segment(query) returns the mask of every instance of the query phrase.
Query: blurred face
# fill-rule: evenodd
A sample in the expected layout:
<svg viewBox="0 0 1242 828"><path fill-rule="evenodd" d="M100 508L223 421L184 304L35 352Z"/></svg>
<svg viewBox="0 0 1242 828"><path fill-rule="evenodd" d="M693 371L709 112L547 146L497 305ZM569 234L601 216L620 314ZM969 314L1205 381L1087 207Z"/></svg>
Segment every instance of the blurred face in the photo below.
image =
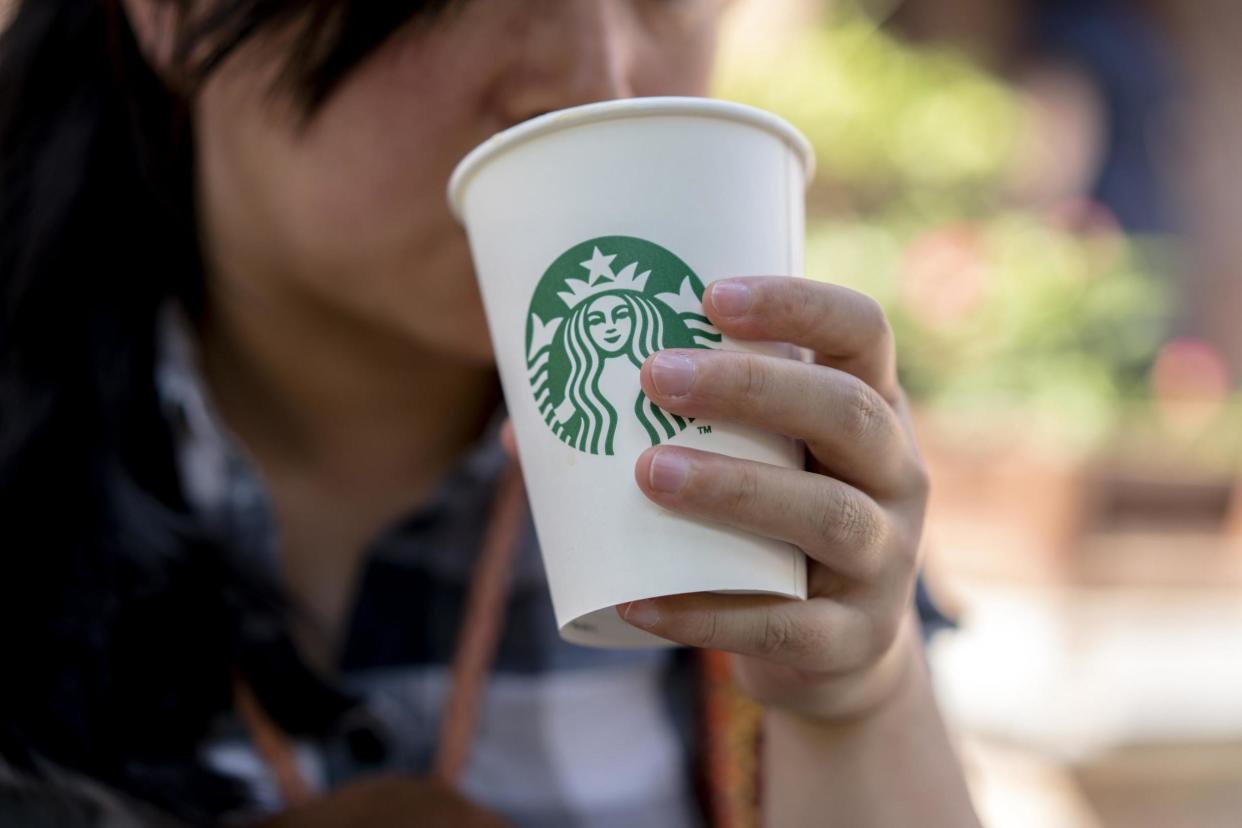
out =
<svg viewBox="0 0 1242 828"><path fill-rule="evenodd" d="M297 301L474 361L490 361L490 349L465 237L447 209L445 190L452 168L468 150L497 131L547 111L599 100L633 96L706 94L721 0L466 0L434 23L407 25L358 67L307 124L299 126L292 102L272 98L267 87L282 58L275 37L249 45L224 64L203 89L195 105L200 211L205 251L216 289L236 291L257 301Z"/></svg>
<svg viewBox="0 0 1242 828"><path fill-rule="evenodd" d="M601 296L591 305L586 318L588 335L603 354L614 355L622 352L628 344L633 328L632 312L630 306L617 296Z"/></svg>

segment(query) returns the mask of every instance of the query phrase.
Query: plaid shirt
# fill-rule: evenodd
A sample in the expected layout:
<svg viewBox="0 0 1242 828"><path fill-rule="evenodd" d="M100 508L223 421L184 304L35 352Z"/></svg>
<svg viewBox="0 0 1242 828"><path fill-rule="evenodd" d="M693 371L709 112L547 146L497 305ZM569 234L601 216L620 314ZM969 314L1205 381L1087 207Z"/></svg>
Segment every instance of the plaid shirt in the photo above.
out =
<svg viewBox="0 0 1242 828"><path fill-rule="evenodd" d="M496 661L483 698L479 727L462 784L467 797L524 827L656 825L665 828L707 825L709 809L718 825L738 828L757 824L756 755L760 710L732 686L723 657L698 658L688 650L621 651L579 647L560 640L530 518L521 541ZM378 538L367 552L338 671L340 697L351 701L328 736L297 743L298 760L304 775L325 791L352 779L387 771L425 775L430 768L467 589L504 459L497 437L498 417L486 436L443 481L427 504ZM183 488L199 519L262 576L278 581L277 532L270 501L252 463L212 411L184 328L171 313L164 323L156 386L176 435ZM26 813L43 820L59 808L97 815L89 825L146 826L172 824L126 797L72 773L49 768L41 781L15 774L0 759L0 818ZM280 808L275 782L238 719L221 720L200 753L211 767L244 783L253 805L241 818ZM926 636L947 624L919 585L917 598ZM704 791L696 788L696 769L706 769L714 778Z"/></svg>
<svg viewBox="0 0 1242 828"><path fill-rule="evenodd" d="M580 647L560 640L529 514L518 555L499 647L463 784L468 797L523 827L698 826L752 827L759 823L757 755L761 709L733 686L725 654L684 649L612 650ZM338 669L337 720L326 736L299 742L296 755L303 774L325 789L385 770L425 775L430 768L465 596L504 458L497 440L498 417L486 436L443 481L428 503L382 535L368 550ZM171 312L164 320L156 385L178 442L178 465L185 494L201 522L231 549L247 550L246 569L278 583L277 532L270 500L250 460L212 412L185 328ZM0 822L151 828L176 824L138 802L76 773L47 765L36 779L15 770L0 757ZM252 803L246 814L222 814L223 818L253 816L280 807L275 783L236 716L226 716L199 751L208 764L247 786ZM925 635L948 625L920 585L917 598ZM305 665L282 662L266 666L272 672L306 673Z"/></svg>
<svg viewBox="0 0 1242 828"><path fill-rule="evenodd" d="M581 647L560 640L533 527L528 517L518 553L497 657L483 698L479 725L462 790L471 799L523 826L691 826L704 824L692 783L694 661L672 650L622 651ZM506 460L497 438L499 417L484 440L459 463L424 506L377 539L367 551L339 665L340 688L362 702L339 737L298 744L303 773L324 789L383 770L422 774L429 771L467 590L498 478ZM262 567L277 578L277 532L269 499L252 463L211 410L183 326L171 321L166 327L157 387L177 432L182 483L192 507L217 537L234 540L233 548L263 551ZM213 767L248 782L257 811L278 807L274 782L237 721L224 721L204 751ZM366 722L364 738L359 738L357 722Z"/></svg>

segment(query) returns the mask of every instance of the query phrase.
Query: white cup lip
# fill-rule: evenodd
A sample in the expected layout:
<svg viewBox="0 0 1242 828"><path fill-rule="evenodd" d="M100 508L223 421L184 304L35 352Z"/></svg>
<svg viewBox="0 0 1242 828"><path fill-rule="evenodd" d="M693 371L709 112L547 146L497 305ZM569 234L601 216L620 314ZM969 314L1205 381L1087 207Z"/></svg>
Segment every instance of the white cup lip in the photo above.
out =
<svg viewBox="0 0 1242 828"><path fill-rule="evenodd" d="M453 214L459 221L463 221L462 197L469 182L485 164L514 147L536 137L574 127L611 120L658 116L687 116L737 121L764 129L783 140L801 160L807 183L813 178L815 165L814 152L809 141L798 129L779 116L761 109L735 102L702 97L638 97L592 103L547 113L509 128L489 138L466 155L457 165L449 180L448 199Z"/></svg>

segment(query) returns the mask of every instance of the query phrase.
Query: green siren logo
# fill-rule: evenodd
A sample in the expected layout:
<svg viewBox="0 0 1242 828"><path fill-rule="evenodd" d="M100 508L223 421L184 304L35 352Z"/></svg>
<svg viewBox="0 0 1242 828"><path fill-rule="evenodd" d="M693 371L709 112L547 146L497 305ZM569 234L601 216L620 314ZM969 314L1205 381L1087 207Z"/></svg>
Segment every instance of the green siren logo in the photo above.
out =
<svg viewBox="0 0 1242 828"><path fill-rule="evenodd" d="M659 245L634 237L614 236L593 239L572 247L553 262L541 278L531 302L526 335L528 374L538 409L553 433L565 443L589 454L613 455L618 446L655 445L682 432L688 420L666 412L649 401L639 386L638 373L647 356L666 348L713 347L722 337L702 312L703 283L682 260Z"/></svg>

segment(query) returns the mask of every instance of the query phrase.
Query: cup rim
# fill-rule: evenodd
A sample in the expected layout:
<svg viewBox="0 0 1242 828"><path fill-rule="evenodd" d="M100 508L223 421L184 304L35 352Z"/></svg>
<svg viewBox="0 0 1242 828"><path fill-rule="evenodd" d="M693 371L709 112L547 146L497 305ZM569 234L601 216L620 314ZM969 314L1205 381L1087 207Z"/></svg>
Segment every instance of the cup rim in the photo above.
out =
<svg viewBox="0 0 1242 828"><path fill-rule="evenodd" d="M784 141L800 159L808 184L814 175L815 161L814 152L807 138L794 126L778 115L742 103L702 97L640 97L590 103L541 115L497 133L469 152L457 165L450 178L447 191L451 211L458 222L464 222L462 200L467 185L485 164L518 145L543 135L588 124L621 119L660 116L687 116L736 121L764 129Z"/></svg>

